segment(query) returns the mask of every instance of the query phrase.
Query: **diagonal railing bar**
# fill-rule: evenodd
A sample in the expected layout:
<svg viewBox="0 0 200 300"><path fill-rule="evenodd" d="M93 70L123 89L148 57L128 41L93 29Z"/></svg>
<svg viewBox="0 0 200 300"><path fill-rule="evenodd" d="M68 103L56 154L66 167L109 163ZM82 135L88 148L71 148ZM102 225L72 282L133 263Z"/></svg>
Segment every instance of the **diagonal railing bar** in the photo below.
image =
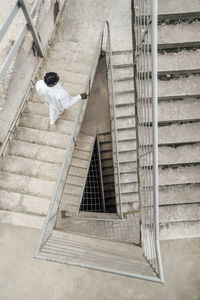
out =
<svg viewBox="0 0 200 300"><path fill-rule="evenodd" d="M28 27L27 26L27 25L22 29L18 37L18 38L13 45L3 65L0 70L0 84L3 79L8 70L8 69L14 58L23 40L28 29L29 28L30 29L38 51L41 57L45 56L44 55L44 52L41 45L39 38L39 37L33 23L33 19L36 13L40 7L42 3L42 0L38 0L35 4L31 12L29 13L25 0L21 0L17 1L3 25L0 31L0 41L2 40L10 25L17 13L20 8L21 7L27 21Z"/></svg>
<svg viewBox="0 0 200 300"><path fill-rule="evenodd" d="M80 105L79 110L76 117L73 128L68 145L66 150L61 168L58 177L53 193L47 215L44 224L38 246L36 250L35 257L39 257L39 253L46 241L49 237L56 223L58 210L66 180L68 173L72 156L72 153L74 149L74 141L76 142L83 117L84 107L86 105L83 100ZM90 96L90 91L93 80L95 75L96 69L102 50L102 41L104 34L104 30L106 25L109 27L108 21L104 21L98 40L95 53L93 59L87 81L85 87L85 92ZM53 214L54 218L51 218ZM117 183L120 185L120 182Z"/></svg>

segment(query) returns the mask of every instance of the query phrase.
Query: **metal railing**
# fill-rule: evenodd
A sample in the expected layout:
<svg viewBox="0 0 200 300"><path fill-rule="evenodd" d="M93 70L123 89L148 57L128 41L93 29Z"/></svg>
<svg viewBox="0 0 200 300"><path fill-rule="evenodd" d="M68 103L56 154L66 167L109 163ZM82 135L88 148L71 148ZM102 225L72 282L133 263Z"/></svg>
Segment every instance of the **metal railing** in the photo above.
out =
<svg viewBox="0 0 200 300"><path fill-rule="evenodd" d="M5 35L11 24L17 14L19 9L21 8L23 12L27 22L27 24L21 31L17 39L13 45L3 65L0 70L0 84L3 79L8 70L8 69L14 58L23 40L28 29L31 31L36 47L37 51L42 58L44 56L44 52L42 48L38 34L33 23L33 19L41 5L43 1L41 0L36 1L36 2L30 14L25 0L17 0L15 4L9 15L3 25L0 31L0 43L1 41Z"/></svg>
<svg viewBox="0 0 200 300"><path fill-rule="evenodd" d="M159 240L159 228L158 195L158 130L157 125L158 121L157 114L158 107L157 100L157 13L158 5L157 0L134 0L134 13L135 51L135 73L136 81L137 121L138 145L139 175L139 191L141 206L141 224L142 241L145 257L162 282L164 282L161 258Z"/></svg>
<svg viewBox="0 0 200 300"><path fill-rule="evenodd" d="M107 37L105 45L106 61L107 66L108 82L108 88L110 96L109 98L110 112L111 125L112 145L113 156L114 170L115 191L115 195L117 210L118 215L123 221L122 206L121 196L120 175L120 168L119 164L118 147L117 129L116 120L115 97L113 69L112 58L111 37L109 22L107 21L106 20L107 30Z"/></svg>
<svg viewBox="0 0 200 300"><path fill-rule="evenodd" d="M81 101L78 113L75 120L71 136L66 150L61 168L58 177L57 181L52 197L48 211L44 224L41 235L35 255L35 257L40 258L39 253L41 249L49 237L50 237L51 233L55 226L57 220L57 216L62 195L69 169L73 151L75 146L76 141L78 137L80 127L82 122L84 111L85 111L84 106L86 106L86 101ZM85 87L85 91L90 95L90 91L93 80L95 75L96 69L102 50L104 34L105 26L107 26L109 33L109 23L106 21L103 25L102 29L99 36L93 60ZM120 185L120 182L117 183ZM114 140L117 141L117 139Z"/></svg>

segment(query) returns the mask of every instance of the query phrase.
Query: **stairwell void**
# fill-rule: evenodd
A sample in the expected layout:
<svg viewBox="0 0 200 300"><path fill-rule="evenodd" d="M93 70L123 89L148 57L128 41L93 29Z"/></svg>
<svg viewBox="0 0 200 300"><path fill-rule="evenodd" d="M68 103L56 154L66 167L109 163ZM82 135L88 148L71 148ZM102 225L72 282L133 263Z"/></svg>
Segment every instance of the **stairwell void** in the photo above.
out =
<svg viewBox="0 0 200 300"><path fill-rule="evenodd" d="M105 57L101 57L97 69L96 75L94 80L80 132L81 139L78 141L72 156L72 164L70 168L67 182L64 191L60 207L60 213L57 220L56 229L77 234L83 234L108 240L139 244L140 240L139 231L139 224L138 220L134 214L126 214L123 221L119 217L117 213L116 197L114 175L113 156L109 99L106 63ZM81 166L84 166L84 175Z"/></svg>
<svg viewBox="0 0 200 300"><path fill-rule="evenodd" d="M82 201L80 207L80 211L97 212L101 213L106 211L105 206L104 194L103 179L102 174L101 159L99 145L98 136L96 136L95 142L89 168L86 182L82 198Z"/></svg>

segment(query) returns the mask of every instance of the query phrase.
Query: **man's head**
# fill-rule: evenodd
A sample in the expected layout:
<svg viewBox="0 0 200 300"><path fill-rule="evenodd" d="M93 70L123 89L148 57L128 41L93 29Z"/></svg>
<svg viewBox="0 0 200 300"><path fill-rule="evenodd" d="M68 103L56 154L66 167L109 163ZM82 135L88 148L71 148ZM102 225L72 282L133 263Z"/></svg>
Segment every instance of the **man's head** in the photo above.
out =
<svg viewBox="0 0 200 300"><path fill-rule="evenodd" d="M48 72L50 73L46 73L46 75L44 77L44 82L45 82L47 86L51 87L57 84L59 80L59 77L57 73L53 72Z"/></svg>

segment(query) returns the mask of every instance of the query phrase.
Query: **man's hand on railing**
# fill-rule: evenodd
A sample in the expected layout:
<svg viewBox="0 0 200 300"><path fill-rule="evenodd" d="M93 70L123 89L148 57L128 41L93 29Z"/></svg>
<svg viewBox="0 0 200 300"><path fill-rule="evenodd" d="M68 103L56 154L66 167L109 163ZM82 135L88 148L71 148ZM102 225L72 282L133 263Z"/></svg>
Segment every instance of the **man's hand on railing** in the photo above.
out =
<svg viewBox="0 0 200 300"><path fill-rule="evenodd" d="M85 93L84 93L80 94L80 95L83 100L87 99L88 95Z"/></svg>

